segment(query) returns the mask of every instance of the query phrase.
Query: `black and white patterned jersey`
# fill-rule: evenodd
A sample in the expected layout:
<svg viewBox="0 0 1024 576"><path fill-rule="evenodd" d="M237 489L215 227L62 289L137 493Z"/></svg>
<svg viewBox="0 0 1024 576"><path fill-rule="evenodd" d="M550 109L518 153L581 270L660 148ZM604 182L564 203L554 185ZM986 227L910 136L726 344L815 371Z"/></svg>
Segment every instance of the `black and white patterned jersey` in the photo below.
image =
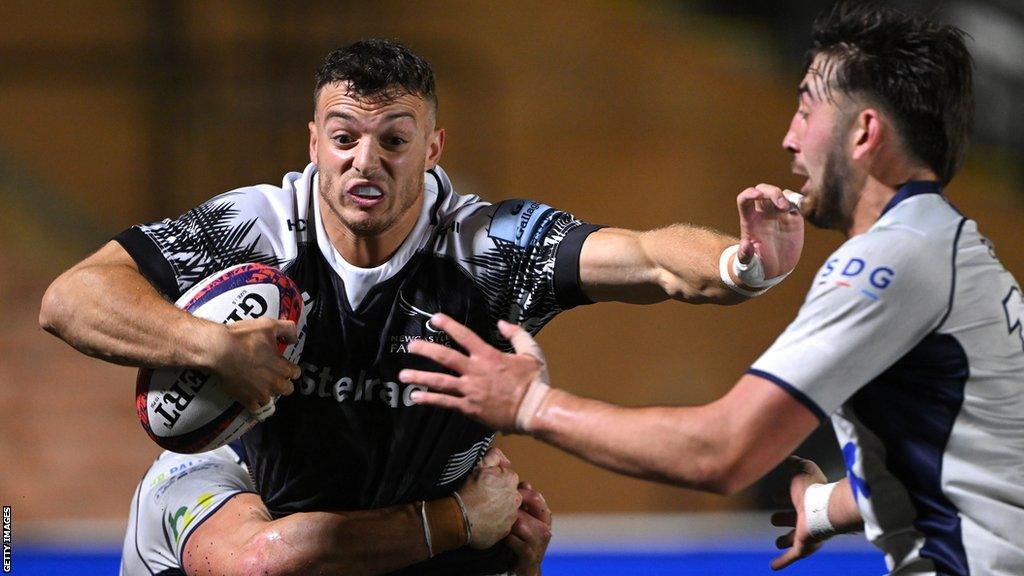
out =
<svg viewBox="0 0 1024 576"><path fill-rule="evenodd" d="M585 237L598 228L538 202L514 199L494 204L454 193L447 175L438 167L426 173L423 208L412 233L388 262L370 270L348 265L328 241L319 212L316 169L311 164L301 173L287 173L281 186L260 185L227 192L175 219L133 227L116 236L148 279L171 300L210 274L242 262L260 262L278 267L294 279L306 298L306 343L299 363L303 372L294 393L279 400L275 415L244 437L249 463L263 499L274 516L310 510L375 508L445 496L455 490L492 441L494 432L454 412L411 404L410 393L417 387L399 382L400 369L440 369L436 364L407 352L408 343L418 338L456 347L448 337L428 324L429 315L441 311L470 327L496 347L510 349L495 329L498 318L518 323L534 334L560 311L588 302L579 285L579 256ZM457 550L410 569L409 574L494 574L506 569L510 553L502 545L489 551Z"/></svg>
<svg viewBox="0 0 1024 576"><path fill-rule="evenodd" d="M120 576L184 576L182 557L187 542L198 527L236 494L255 491L244 462L240 445L233 443L208 452L196 454L178 454L166 451L157 458L143 477L133 496L122 554Z"/></svg>
<svg viewBox="0 0 1024 576"><path fill-rule="evenodd" d="M979 232L976 223L960 214L944 199L936 183L914 182L902 186L876 223L867 232L849 239L829 258L818 273L797 318L753 366L751 372L776 382L821 417L830 414L842 449L853 494L864 519L866 537L884 551L892 574L1024 575L1024 303L1018 283L996 258L993 247Z"/></svg>

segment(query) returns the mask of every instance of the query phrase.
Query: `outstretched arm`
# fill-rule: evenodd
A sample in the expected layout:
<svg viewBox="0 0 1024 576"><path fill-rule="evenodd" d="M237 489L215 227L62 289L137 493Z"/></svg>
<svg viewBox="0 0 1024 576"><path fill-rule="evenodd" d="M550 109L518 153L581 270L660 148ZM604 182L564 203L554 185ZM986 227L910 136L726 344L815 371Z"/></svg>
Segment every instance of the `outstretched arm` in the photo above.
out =
<svg viewBox="0 0 1024 576"><path fill-rule="evenodd" d="M111 362L140 367L188 367L216 373L221 377L225 391L252 411L269 402L271 394L286 394L294 390L290 380L299 376L299 368L277 354L277 340L294 342L296 337L295 323L273 319L245 320L226 326L192 316L163 298L140 272L135 262L118 242L112 241L58 277L48 288L43 298L39 319L41 326L85 354Z"/></svg>
<svg viewBox="0 0 1024 576"><path fill-rule="evenodd" d="M433 391L412 393L414 402L457 410L493 428L507 432L525 432L598 465L625 474L712 492L733 493L751 484L791 453L820 423L812 411L775 384L758 376L746 375L722 398L705 406L626 408L577 396L562 390L549 387L539 347L522 328L501 322L498 330L512 342L519 354L505 354L492 347L467 328L443 314L435 314L430 323L450 334L469 354L464 354L438 344L415 340L409 351L428 357L457 375L405 369L399 375L402 381L426 386Z"/></svg>
<svg viewBox="0 0 1024 576"><path fill-rule="evenodd" d="M749 263L756 253L763 266L763 278L779 278L790 272L799 259L803 241L803 219L779 188L763 184L746 190L737 197L741 232L739 240L708 229L682 224L645 232L609 228L595 231L585 241L580 257L580 279L584 292L594 301L612 300L636 303L652 303L670 298L693 303L712 302L727 304L746 300L743 292L754 293L761 287L748 285L732 271L732 258L739 258L740 263ZM740 287L740 293L723 283L720 271L720 258L726 248L735 244L739 245L736 255L727 257L726 268L733 283Z"/></svg>
<svg viewBox="0 0 1024 576"><path fill-rule="evenodd" d="M244 492L230 500L195 530L185 544L182 556L184 570L191 576L227 576L257 574L268 576L323 574L351 576L386 573L425 560L434 555L466 545L481 549L490 547L510 533L523 497L517 487L518 477L502 454L495 449L490 452L459 491L469 519L469 528L464 522L460 507L454 496L424 503L431 544L429 550L419 502L375 510L296 513L274 521L258 495Z"/></svg>

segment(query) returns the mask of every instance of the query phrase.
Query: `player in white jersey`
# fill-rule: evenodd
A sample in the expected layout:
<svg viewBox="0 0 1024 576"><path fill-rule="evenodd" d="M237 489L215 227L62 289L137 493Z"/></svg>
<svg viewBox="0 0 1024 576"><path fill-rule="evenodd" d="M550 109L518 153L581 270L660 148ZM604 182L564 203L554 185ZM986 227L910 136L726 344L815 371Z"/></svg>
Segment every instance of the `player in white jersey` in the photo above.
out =
<svg viewBox="0 0 1024 576"><path fill-rule="evenodd" d="M846 1L816 22L806 74L798 90L799 105L782 145L794 155L794 171L808 178L801 210L811 223L843 232L849 239L821 267L796 319L724 398L702 407L624 409L550 388L539 351L527 332L506 323L500 329L524 355L499 354L451 318L438 316L432 322L462 343L469 355L448 354L429 343L416 343L412 349L457 372L456 376L409 370L399 376L405 381L431 387L436 391L413 394L413 401L457 409L501 430L525 432L615 471L729 494L750 484L784 459L830 414L848 469L847 478L830 485L812 463L795 459L791 493L795 511L788 519L795 529L777 542L786 552L772 563L778 569L810 553L829 535L863 526L867 537L883 551L892 574L1024 575L1024 345L1021 289L973 222L953 208L941 192L960 166L973 113L970 58L960 30L884 8Z"/></svg>
<svg viewBox="0 0 1024 576"><path fill-rule="evenodd" d="M515 484L516 478L507 459L496 449L490 450L459 491L458 501L451 497L430 502L402 505L378 510L299 513L274 521L258 496L245 462L241 441L201 454L162 453L142 478L132 498L129 520L122 552L121 576L229 574L237 556L240 565L270 567L271 574L378 574L408 565L463 544L469 537L488 547L505 533L512 518L520 520L522 528L509 537L523 561L516 574L525 575L537 573L547 541L532 525L541 526L550 534L551 514L542 496L525 483ZM264 533L274 533L281 542L291 542L270 552L252 544ZM261 562L256 556L271 553L274 557L271 563ZM521 497L522 505L517 511L516 493Z"/></svg>

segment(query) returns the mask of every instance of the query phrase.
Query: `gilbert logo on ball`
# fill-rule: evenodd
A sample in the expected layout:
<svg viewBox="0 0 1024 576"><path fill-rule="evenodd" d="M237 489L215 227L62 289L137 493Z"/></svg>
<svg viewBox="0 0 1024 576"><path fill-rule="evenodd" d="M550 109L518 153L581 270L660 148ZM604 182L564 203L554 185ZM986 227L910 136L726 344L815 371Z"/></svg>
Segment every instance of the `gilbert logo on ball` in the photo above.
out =
<svg viewBox="0 0 1024 576"><path fill-rule="evenodd" d="M250 412L221 390L217 376L193 369L140 369L136 389L136 408L141 424L151 438L163 448L180 453L194 453L214 449L236 439L273 413L273 402L258 414ZM304 321L303 298L294 282L279 270L262 264L248 263L228 268L199 282L176 302L177 306L200 318L224 324L265 317L298 322L299 340L294 346L279 342L278 351L291 361L297 360L304 342Z"/></svg>

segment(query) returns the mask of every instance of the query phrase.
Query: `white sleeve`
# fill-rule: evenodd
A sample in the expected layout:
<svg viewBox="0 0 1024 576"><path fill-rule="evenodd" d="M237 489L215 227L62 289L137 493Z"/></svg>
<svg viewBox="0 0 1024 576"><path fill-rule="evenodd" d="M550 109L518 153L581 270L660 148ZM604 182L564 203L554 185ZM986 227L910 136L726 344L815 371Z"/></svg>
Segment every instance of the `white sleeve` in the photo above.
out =
<svg viewBox="0 0 1024 576"><path fill-rule="evenodd" d="M255 492L251 479L238 454L228 445L212 451L190 455L166 451L154 462L141 481L134 495L122 555L122 574L159 573L181 570L181 554L189 535L233 496L243 492Z"/></svg>
<svg viewBox="0 0 1024 576"><path fill-rule="evenodd" d="M216 272L238 264L256 262L282 269L294 255L294 240L288 240L297 226L291 219L296 209L294 191L261 185L236 190L222 194L190 210L177 218L131 227L115 237L136 262L141 273L162 293L174 301L196 283Z"/></svg>
<svg viewBox="0 0 1024 576"><path fill-rule="evenodd" d="M871 232L851 239L835 252L820 270L797 317L774 343L752 366L748 373L769 379L785 389L822 419L840 406L863 386L881 374L938 326L948 309L952 279L949 247L933 245L927 238L902 231L884 230Z"/></svg>

